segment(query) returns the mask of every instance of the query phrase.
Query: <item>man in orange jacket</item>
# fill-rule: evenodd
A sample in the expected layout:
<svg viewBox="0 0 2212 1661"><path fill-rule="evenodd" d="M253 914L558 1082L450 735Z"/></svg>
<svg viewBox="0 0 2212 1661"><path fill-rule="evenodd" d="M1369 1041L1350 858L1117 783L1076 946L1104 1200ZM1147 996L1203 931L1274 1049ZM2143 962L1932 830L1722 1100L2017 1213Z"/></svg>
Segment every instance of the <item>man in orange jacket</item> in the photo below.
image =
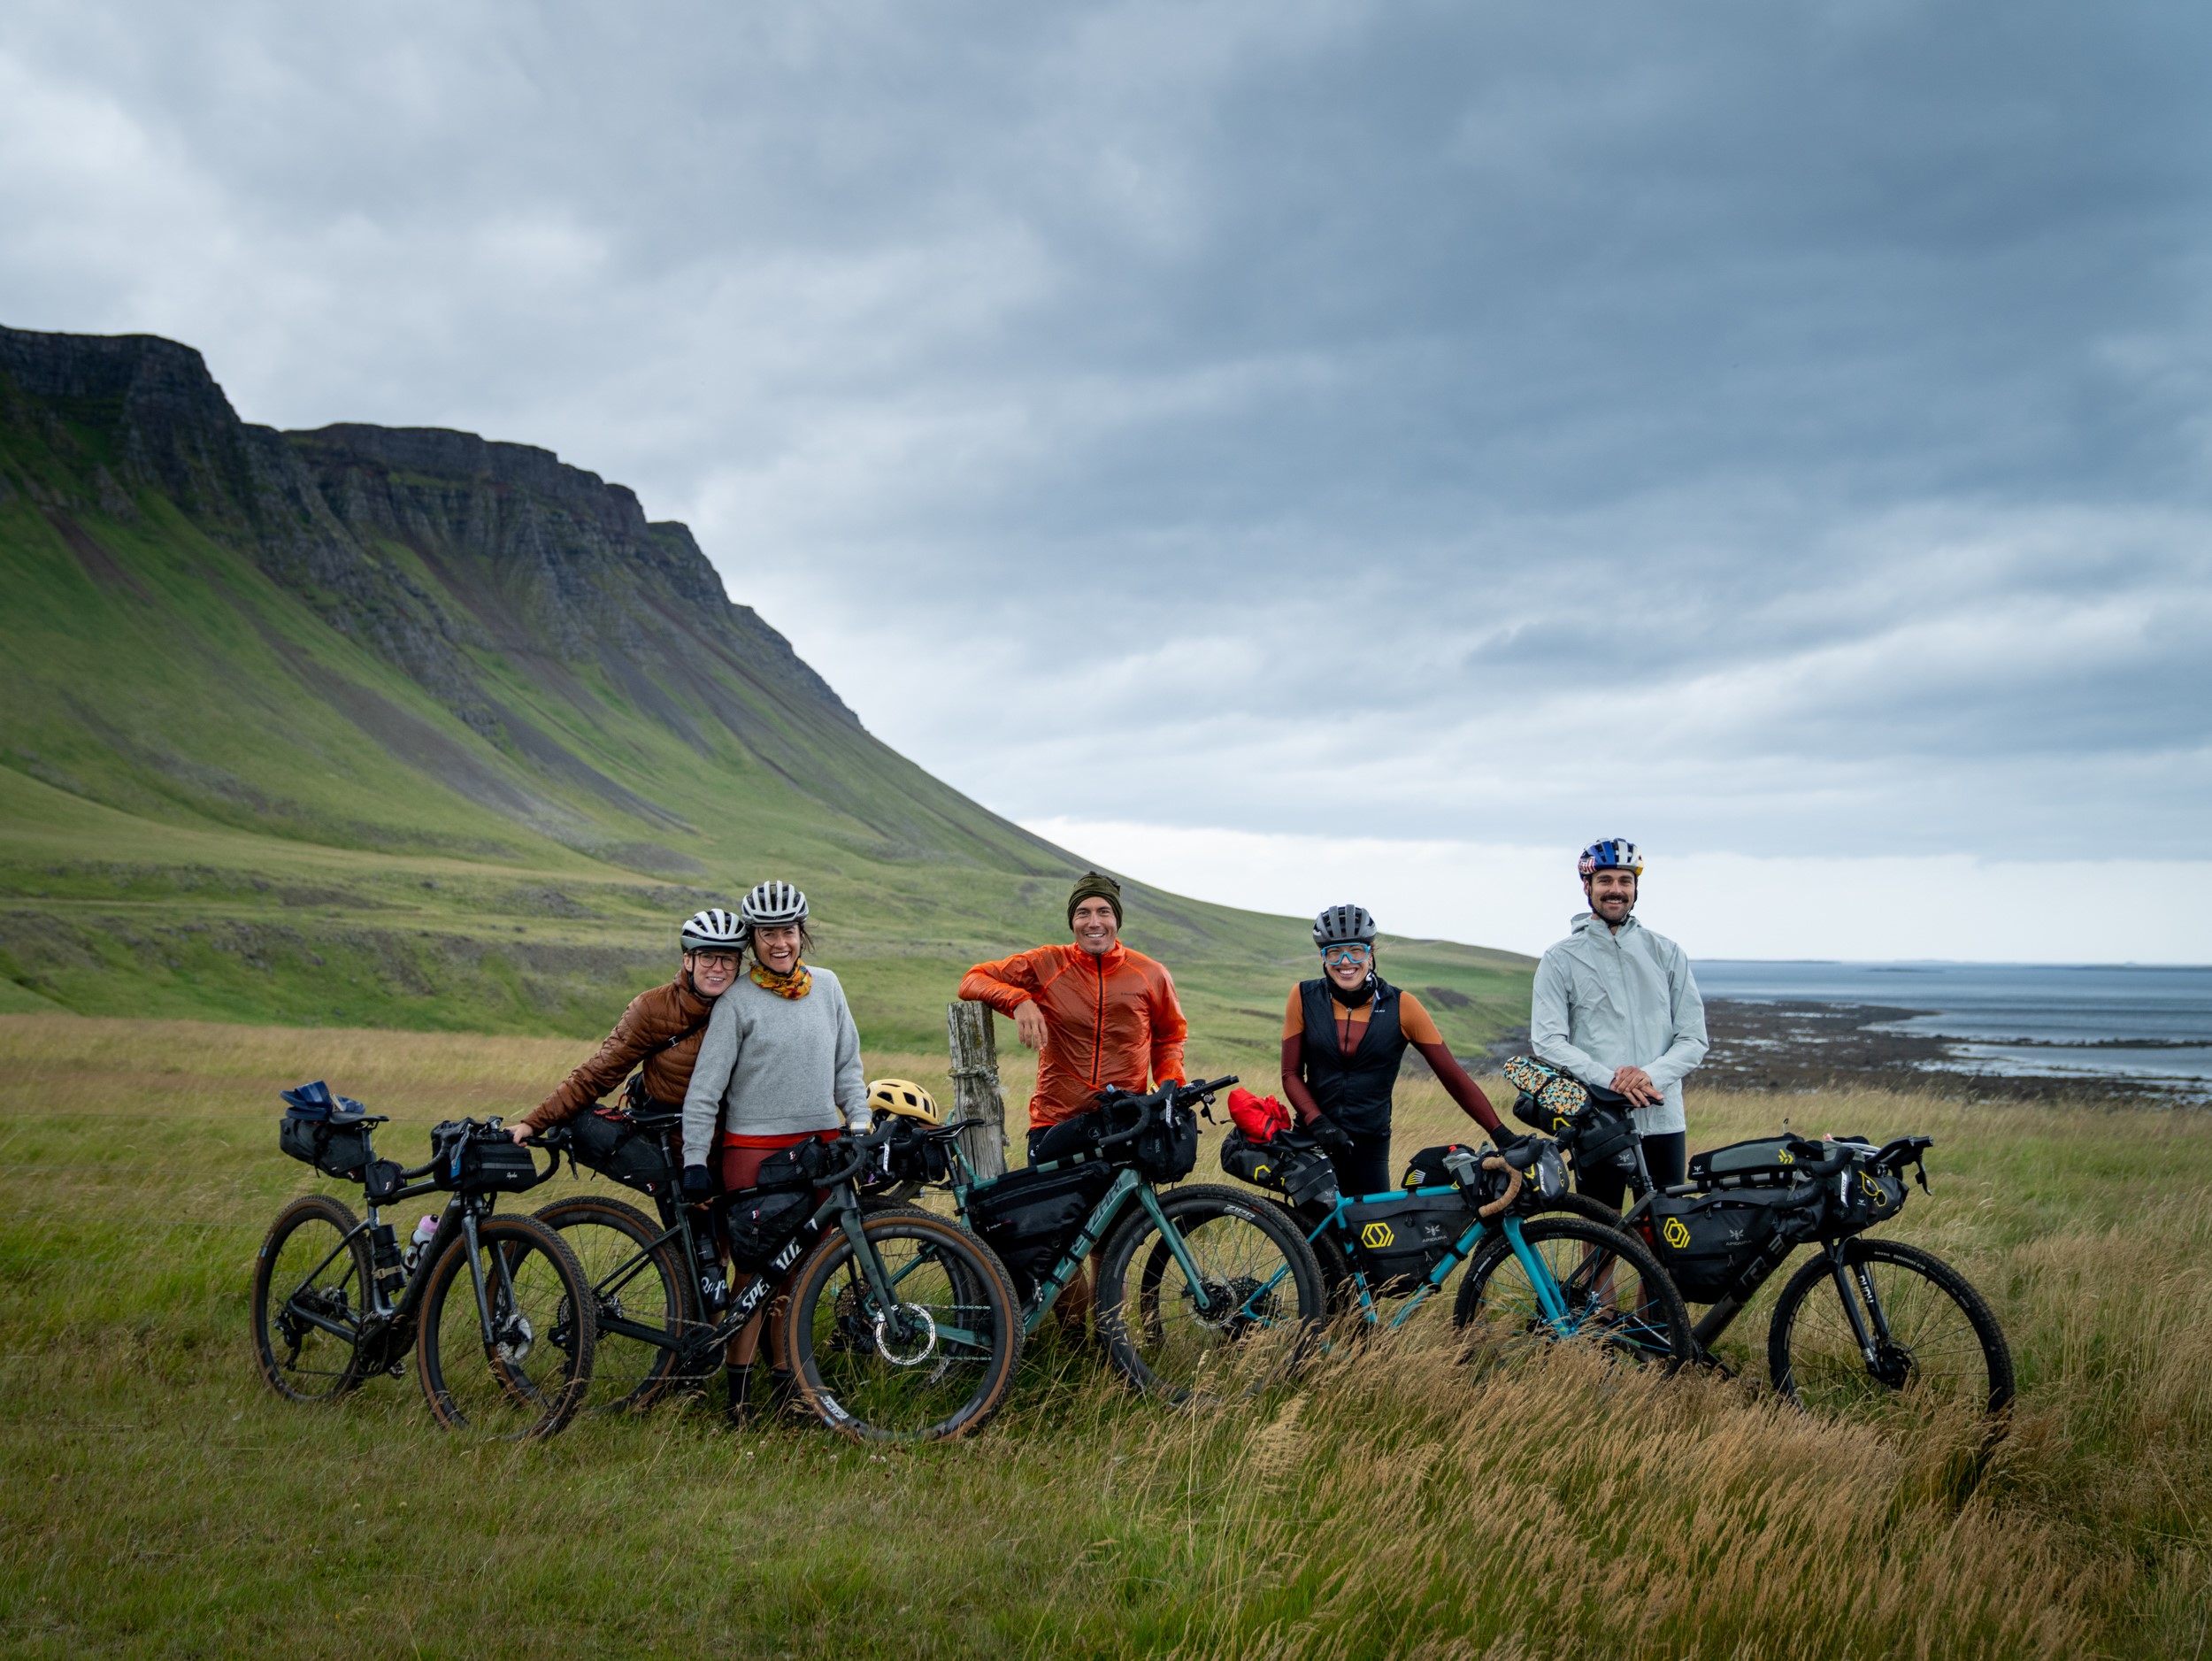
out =
<svg viewBox="0 0 2212 1661"><path fill-rule="evenodd" d="M1044 946L970 968L960 986L961 999L982 1002L1014 1019L1022 1043L1041 1052L1036 1091L1029 1102L1031 1157L1050 1127L1093 1110L1101 1089L1115 1086L1142 1094L1149 1082L1187 1081L1183 1050L1188 1030L1165 967L1118 942L1123 911L1118 884L1093 871L1076 882L1067 907L1073 943Z"/></svg>

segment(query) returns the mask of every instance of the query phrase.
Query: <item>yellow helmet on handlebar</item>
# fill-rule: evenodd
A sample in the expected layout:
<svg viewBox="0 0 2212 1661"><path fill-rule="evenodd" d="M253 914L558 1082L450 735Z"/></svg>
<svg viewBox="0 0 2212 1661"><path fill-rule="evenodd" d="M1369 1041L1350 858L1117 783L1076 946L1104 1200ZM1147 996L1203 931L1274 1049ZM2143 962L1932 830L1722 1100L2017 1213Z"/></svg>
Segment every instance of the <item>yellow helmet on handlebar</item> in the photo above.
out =
<svg viewBox="0 0 2212 1661"><path fill-rule="evenodd" d="M943 1117L930 1094L919 1085L905 1080L887 1078L872 1081L868 1088L867 1102L872 1110L917 1120L933 1127L942 1126Z"/></svg>

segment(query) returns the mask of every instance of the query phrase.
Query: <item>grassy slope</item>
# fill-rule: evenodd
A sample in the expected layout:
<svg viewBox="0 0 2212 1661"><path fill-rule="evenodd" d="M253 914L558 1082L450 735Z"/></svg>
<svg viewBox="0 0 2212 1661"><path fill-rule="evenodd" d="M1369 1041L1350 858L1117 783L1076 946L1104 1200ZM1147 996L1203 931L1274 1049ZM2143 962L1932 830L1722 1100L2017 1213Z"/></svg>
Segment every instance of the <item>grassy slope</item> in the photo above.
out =
<svg viewBox="0 0 2212 1661"><path fill-rule="evenodd" d="M2212 1621L2212 1119L2129 1109L2064 1114L1883 1096L1801 1096L1791 1103L1800 1127L1933 1134L1935 1194L1914 1196L1891 1231L1951 1257L1987 1293L2008 1332L2023 1385L2018 1422L1985 1467L1949 1426L1821 1422L1706 1380L1651 1388L1560 1367L1483 1376L1448 1365L1440 1311L1254 1406L1181 1416L1129 1401L1075 1347L1041 1341L1008 1413L974 1443L875 1456L800 1427L729 1436L697 1413L581 1424L546 1448L465 1447L434 1432L411 1382L377 1380L333 1413L290 1409L265 1393L247 1360L245 1294L252 1250L274 1209L312 1180L273 1149L274 1088L314 1072L398 1116L387 1150L418 1150L429 1121L527 1102L572 1046L543 1039L27 1019L0 1019L0 1645L12 1653L726 1654L805 1657L1056 1654L1793 1657L2193 1655ZM1696 1146L1773 1128L1770 1100L1693 1095ZM1440 1136L1450 1115L1432 1084L1401 1092L1406 1144ZM942 1083L941 1060L871 1051L868 1060Z"/></svg>
<svg viewBox="0 0 2212 1661"><path fill-rule="evenodd" d="M0 432L18 487L0 502L0 661L8 665L0 721L0 1007L585 1034L603 1029L627 996L664 975L672 921L772 872L799 880L817 899L822 959L844 972L870 1038L921 1046L942 1033L942 1007L967 962L1060 935L1069 857L990 814L828 712L732 682L753 730L746 743L695 703L686 711L709 742L705 756L589 667L535 674L486 647L469 650L487 688L592 768L654 802L678 823L642 819L482 739L410 680L150 492L126 516L77 509L73 544L20 488L36 480L58 493L76 477L33 433ZM1285 985L1310 965L1301 925L1134 888L1128 938L1177 970L1208 1065L1266 1061ZM1402 942L1391 961L1398 978L1469 999L1438 1011L1449 1037L1471 1050L1525 1017L1526 959L1448 944ZM690 873L675 880L636 869L643 843L658 843ZM439 580L410 550L386 548L424 586ZM96 427L78 434L97 454Z"/></svg>

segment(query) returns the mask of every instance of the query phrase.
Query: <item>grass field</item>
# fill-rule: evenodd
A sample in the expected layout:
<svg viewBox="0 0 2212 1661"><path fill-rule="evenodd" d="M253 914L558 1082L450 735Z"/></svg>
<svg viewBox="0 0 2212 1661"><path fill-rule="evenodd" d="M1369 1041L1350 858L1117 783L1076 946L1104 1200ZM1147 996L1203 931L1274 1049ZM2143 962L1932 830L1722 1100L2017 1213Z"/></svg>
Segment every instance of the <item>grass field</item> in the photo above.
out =
<svg viewBox="0 0 2212 1661"><path fill-rule="evenodd" d="M1625 1380L1568 1364L1482 1375L1452 1364L1444 1311L1238 1411L1172 1414L1124 1396L1078 1344L1040 1337L1011 1408L972 1443L876 1455L797 1426L732 1436L703 1413L583 1421L546 1447L466 1446L434 1431L411 1381L376 1380L333 1411L289 1408L260 1385L249 1357L245 1303L250 1258L271 1214L312 1178L275 1150L276 1088L316 1075L396 1116L384 1149L415 1158L436 1118L519 1109L577 1057L572 1040L117 1021L0 1015L0 1644L9 1654L882 1655L1107 1654L1573 1657L2189 1656L2203 1652L2212 1608L2212 1118L2131 1109L1992 1108L1901 1096L1691 1096L1694 1148L1773 1128L1933 1134L1933 1196L1916 1192L1890 1231L1948 1256L1988 1295L2010 1335L2023 1393L2009 1437L1982 1461L1965 1426L1847 1424L1803 1417L1740 1383ZM1454 1118L1432 1084L1401 1095L1403 1146L1443 1139ZM945 1081L937 1057L871 1053L871 1069Z"/></svg>

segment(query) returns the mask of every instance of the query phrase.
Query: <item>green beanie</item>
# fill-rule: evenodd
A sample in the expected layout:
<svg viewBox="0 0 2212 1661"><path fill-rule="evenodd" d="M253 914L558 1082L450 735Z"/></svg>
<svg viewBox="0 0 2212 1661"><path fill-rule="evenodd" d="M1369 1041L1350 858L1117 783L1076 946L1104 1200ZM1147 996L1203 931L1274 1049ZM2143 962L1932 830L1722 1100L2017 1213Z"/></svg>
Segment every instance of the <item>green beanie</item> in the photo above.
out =
<svg viewBox="0 0 2212 1661"><path fill-rule="evenodd" d="M1118 928L1124 920L1119 885L1113 879L1093 870L1085 873L1075 884L1069 898L1067 908L1068 923L1072 927L1073 915L1078 905L1088 898L1104 898L1112 909Z"/></svg>

